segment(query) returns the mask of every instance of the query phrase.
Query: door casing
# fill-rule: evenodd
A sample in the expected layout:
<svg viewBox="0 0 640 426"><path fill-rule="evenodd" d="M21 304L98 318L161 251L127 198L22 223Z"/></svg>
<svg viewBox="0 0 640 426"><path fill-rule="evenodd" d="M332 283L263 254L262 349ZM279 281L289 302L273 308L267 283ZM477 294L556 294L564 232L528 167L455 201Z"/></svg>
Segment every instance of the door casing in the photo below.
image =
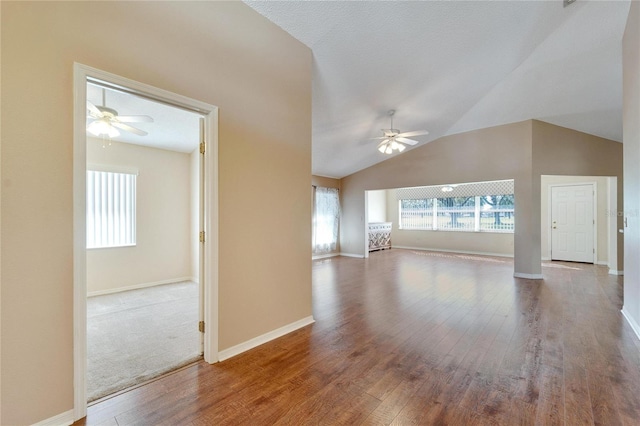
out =
<svg viewBox="0 0 640 426"><path fill-rule="evenodd" d="M87 347L86 324L86 297L87 293L86 272L86 100L86 84L88 79L95 79L127 90L136 94L201 114L204 118L206 153L202 162L203 168L202 172L206 178L202 181L204 198L203 230L206 234L206 242L201 245L201 265L204 297L203 302L205 327L204 338L204 358L207 363L218 362L218 169L218 107L136 81L128 79L78 63L74 63L74 114L73 189L73 229L74 237L73 272L74 358L74 419L78 420L86 416L87 411L86 392Z"/></svg>

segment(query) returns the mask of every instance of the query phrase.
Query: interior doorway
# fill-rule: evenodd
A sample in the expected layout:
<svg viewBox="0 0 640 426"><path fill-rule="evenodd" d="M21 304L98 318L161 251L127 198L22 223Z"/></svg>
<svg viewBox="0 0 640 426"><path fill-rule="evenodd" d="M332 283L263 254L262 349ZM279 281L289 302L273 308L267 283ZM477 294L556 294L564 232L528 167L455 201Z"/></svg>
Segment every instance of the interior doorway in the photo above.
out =
<svg viewBox="0 0 640 426"><path fill-rule="evenodd" d="M197 328L203 313L202 303L199 231L203 229L202 186L204 179L200 146L204 138L201 114L137 96L91 78L87 83L87 297L87 397L89 403L144 382L198 360L202 355L202 335Z"/></svg>
<svg viewBox="0 0 640 426"><path fill-rule="evenodd" d="M192 325L203 332L201 346L205 361L212 363L217 361L217 198L217 107L79 64L75 64L74 71L74 419L82 418L86 413L87 389L86 384L87 362L87 296L88 292L87 231L88 221L87 208L90 202L87 189L90 182L87 137L87 112L102 113L108 120L97 117L90 121L105 121L107 125L118 112L103 103L93 110L89 105L87 82L116 92L130 94L137 98L152 100L157 103L188 111L201 117L197 130L202 138L196 152L199 174L197 181L199 189L198 216L196 220L198 231L194 233L189 229L185 230L194 238L198 254L191 257L191 268L197 270L197 276L200 286L197 298L203 302L199 314L201 321ZM145 131L142 122L135 122L125 119L113 127L134 134ZM105 173L135 176L135 165L116 165L116 169ZM96 141L105 148L109 144L110 138L103 138ZM159 284L149 281L140 284ZM94 169L100 168L100 164L94 164ZM131 241L123 242L132 245Z"/></svg>

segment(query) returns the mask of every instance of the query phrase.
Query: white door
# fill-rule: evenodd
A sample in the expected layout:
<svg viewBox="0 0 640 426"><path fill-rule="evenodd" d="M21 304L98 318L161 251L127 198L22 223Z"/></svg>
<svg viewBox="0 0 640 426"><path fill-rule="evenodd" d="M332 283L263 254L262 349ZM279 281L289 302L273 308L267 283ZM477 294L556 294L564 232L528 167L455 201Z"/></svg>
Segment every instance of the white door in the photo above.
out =
<svg viewBox="0 0 640 426"><path fill-rule="evenodd" d="M551 186L551 241L551 260L559 260L594 263L594 214L593 210L594 200L594 187L591 183L582 185L558 186Z"/></svg>

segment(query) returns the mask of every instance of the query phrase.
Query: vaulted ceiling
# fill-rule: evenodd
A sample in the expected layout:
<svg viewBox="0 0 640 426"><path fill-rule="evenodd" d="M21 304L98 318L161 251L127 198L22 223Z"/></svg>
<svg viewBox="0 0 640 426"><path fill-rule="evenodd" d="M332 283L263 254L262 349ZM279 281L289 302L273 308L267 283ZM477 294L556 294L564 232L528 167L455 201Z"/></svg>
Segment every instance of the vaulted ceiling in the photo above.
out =
<svg viewBox="0 0 640 426"><path fill-rule="evenodd" d="M314 61L313 96L312 168L314 174L340 178L389 158L377 151L375 137L382 136L380 129L389 127L388 110L395 109L394 127L403 131L429 129L429 135L415 137L419 142L418 147L442 136L529 119L536 119L618 141L622 141L622 76L621 43L630 1L578 1L564 8L561 0L542 1L246 1L247 4L312 49ZM396 155L412 155L408 149Z"/></svg>

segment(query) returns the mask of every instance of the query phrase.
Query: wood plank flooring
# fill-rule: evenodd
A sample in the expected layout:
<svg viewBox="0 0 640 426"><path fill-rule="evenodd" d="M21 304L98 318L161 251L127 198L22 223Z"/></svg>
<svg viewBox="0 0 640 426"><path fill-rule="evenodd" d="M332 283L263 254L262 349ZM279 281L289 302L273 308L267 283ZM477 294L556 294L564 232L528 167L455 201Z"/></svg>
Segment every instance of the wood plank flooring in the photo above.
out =
<svg viewBox="0 0 640 426"><path fill-rule="evenodd" d="M219 364L199 363L164 378L90 407L87 417L77 425L214 425L390 424L453 425L573 424L640 425L640 343L622 316L622 278L608 275L606 267L571 263L544 263L544 280L513 279L513 261L508 259L393 249L374 253L367 260L340 257L313 261L313 312L316 323Z"/></svg>

